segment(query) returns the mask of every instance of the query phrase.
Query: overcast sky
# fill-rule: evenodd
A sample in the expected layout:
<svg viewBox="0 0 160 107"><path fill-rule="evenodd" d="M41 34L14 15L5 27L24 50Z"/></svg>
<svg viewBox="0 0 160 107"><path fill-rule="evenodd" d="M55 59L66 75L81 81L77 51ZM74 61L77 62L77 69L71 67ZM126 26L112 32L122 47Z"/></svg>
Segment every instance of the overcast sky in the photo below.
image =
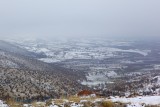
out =
<svg viewBox="0 0 160 107"><path fill-rule="evenodd" d="M0 0L0 37L7 37L5 36L11 37L15 36L30 37L57 37L55 36L62 37L91 37L93 36L98 37L102 36L107 37L115 37L119 38L124 37L160 37L160 0Z"/></svg>

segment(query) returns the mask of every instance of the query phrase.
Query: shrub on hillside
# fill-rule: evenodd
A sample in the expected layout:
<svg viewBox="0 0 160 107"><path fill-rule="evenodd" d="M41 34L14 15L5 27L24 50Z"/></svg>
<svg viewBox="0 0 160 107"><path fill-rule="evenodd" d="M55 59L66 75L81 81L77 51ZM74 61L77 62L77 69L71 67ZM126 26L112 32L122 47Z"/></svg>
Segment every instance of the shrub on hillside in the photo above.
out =
<svg viewBox="0 0 160 107"><path fill-rule="evenodd" d="M114 107L114 103L113 103L109 101L105 101L101 103L101 106L104 107Z"/></svg>

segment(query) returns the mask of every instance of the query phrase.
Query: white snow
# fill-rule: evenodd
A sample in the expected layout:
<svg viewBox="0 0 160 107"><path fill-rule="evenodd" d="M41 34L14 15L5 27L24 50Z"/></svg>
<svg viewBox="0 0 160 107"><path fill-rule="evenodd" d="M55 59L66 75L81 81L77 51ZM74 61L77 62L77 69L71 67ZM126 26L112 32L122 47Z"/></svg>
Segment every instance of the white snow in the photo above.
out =
<svg viewBox="0 0 160 107"><path fill-rule="evenodd" d="M112 98L111 101L116 102L130 103L134 105L135 104L139 104L140 105L144 104L149 105L159 105L160 103L160 96L143 96L145 97L137 96L139 97L129 98ZM127 107L131 107L133 106L129 106ZM140 106L138 107L142 107L144 106ZM137 107L139 106L134 106Z"/></svg>
<svg viewBox="0 0 160 107"><path fill-rule="evenodd" d="M127 104L127 107L145 107L145 104L133 103L129 104Z"/></svg>
<svg viewBox="0 0 160 107"><path fill-rule="evenodd" d="M152 79L157 79L157 84L160 85L160 76L156 76Z"/></svg>
<svg viewBox="0 0 160 107"><path fill-rule="evenodd" d="M38 60L48 63L60 62L60 60L52 58L41 58Z"/></svg>
<svg viewBox="0 0 160 107"><path fill-rule="evenodd" d="M111 52L125 52L136 53L140 54L144 56L145 56L149 55L147 54L151 52L150 50L143 50L135 49L131 49L125 50L117 48L109 48L107 49Z"/></svg>
<svg viewBox="0 0 160 107"><path fill-rule="evenodd" d="M105 82L99 81L93 81L95 82L91 81L82 81L81 83L82 85L86 85L90 87L92 86L96 86L100 84L105 84Z"/></svg>
<svg viewBox="0 0 160 107"><path fill-rule="evenodd" d="M72 103L70 106L71 107L83 107L85 105L81 104Z"/></svg>
<svg viewBox="0 0 160 107"><path fill-rule="evenodd" d="M48 107L60 107L56 105L55 105L51 105Z"/></svg>
<svg viewBox="0 0 160 107"><path fill-rule="evenodd" d="M10 107L6 104L4 104L4 102L0 100L0 107Z"/></svg>
<svg viewBox="0 0 160 107"><path fill-rule="evenodd" d="M113 71L110 71L107 73L108 77L112 77L117 76L117 73Z"/></svg>
<svg viewBox="0 0 160 107"><path fill-rule="evenodd" d="M155 65L152 67L156 70L160 70L160 65Z"/></svg>
<svg viewBox="0 0 160 107"><path fill-rule="evenodd" d="M30 104L23 104L23 107L32 107L32 105Z"/></svg>

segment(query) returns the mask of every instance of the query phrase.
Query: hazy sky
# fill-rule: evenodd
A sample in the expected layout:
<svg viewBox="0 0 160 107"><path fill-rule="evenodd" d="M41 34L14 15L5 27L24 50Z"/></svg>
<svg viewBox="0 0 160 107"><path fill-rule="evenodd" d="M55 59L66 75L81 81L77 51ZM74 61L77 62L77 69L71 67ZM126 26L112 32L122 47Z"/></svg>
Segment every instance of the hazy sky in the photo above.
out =
<svg viewBox="0 0 160 107"><path fill-rule="evenodd" d="M160 0L0 0L0 36L1 38L5 36L11 37L15 36L32 37L57 37L55 36L62 37L84 37L86 36L91 37L93 36L100 37L98 36L111 37L160 37Z"/></svg>

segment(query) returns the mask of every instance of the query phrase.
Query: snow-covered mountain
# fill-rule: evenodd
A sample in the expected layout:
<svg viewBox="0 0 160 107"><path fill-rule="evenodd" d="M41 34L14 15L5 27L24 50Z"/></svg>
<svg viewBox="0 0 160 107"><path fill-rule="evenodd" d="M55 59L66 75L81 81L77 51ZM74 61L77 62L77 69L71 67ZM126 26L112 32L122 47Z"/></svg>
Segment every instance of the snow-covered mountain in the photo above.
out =
<svg viewBox="0 0 160 107"><path fill-rule="evenodd" d="M159 94L159 87L151 82L153 78L160 75L159 73L160 69L159 65L160 61L160 55L159 57L160 49L159 51L160 42L153 42L151 45L150 42L144 41L136 41L114 40L98 39L93 38L91 39L78 39L80 40L73 39L67 40L69 39L57 39L51 40L35 39L19 40L21 41L15 40L6 40L11 44L30 53L33 53L33 55L38 55L38 57L29 56L42 63L43 62L49 65L56 65L61 67L64 69L69 69L76 74L83 78L75 80L80 84L85 85L93 89L101 90L104 95L112 90L115 91L111 93L125 95L126 92L133 93L135 92L141 94L141 93L146 94L154 94L155 92L152 88L156 87L156 94ZM6 62L2 61L7 66L11 65L17 67L18 65L12 61L11 63L6 60ZM149 93L145 90L150 90Z"/></svg>

